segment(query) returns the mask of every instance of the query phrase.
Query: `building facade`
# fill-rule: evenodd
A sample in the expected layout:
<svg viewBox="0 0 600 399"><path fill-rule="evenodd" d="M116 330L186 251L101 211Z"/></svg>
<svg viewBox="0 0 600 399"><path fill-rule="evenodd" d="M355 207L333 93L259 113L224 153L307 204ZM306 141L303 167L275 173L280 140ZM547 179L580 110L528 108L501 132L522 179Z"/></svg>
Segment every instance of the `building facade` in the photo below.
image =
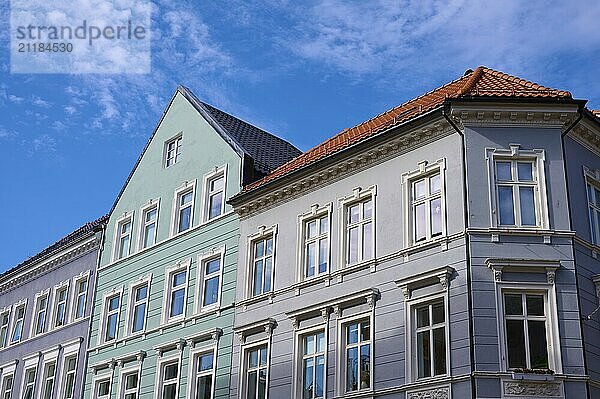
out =
<svg viewBox="0 0 600 399"><path fill-rule="evenodd" d="M110 212L99 264L88 353L88 371L85 384L85 398L154 398L169 399L190 397L201 399L226 398L229 394L232 339L239 232L239 221L225 200L240 191L241 187L265 175L300 152L289 143L198 100L188 89L179 86Z"/></svg>
<svg viewBox="0 0 600 399"><path fill-rule="evenodd" d="M282 166L229 200L241 219L232 367L230 397L238 399L293 398L482 398L597 398L598 393L600 264L597 258L600 229L599 184L600 120L567 92L548 88L480 66L456 80L341 133Z"/></svg>
<svg viewBox="0 0 600 399"><path fill-rule="evenodd" d="M85 358L88 340L93 290L104 218L86 224L36 255L4 273L0 278L0 395L3 399L16 398L31 399L35 398L46 399L54 398L75 399L81 398L86 367Z"/></svg>

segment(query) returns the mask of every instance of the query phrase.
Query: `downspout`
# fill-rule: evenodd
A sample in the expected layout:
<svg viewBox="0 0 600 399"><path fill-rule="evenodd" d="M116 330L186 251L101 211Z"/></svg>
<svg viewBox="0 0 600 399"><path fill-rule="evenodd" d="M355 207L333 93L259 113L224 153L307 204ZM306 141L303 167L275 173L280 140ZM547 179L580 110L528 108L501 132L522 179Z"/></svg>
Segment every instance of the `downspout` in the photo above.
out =
<svg viewBox="0 0 600 399"><path fill-rule="evenodd" d="M474 329L472 321L473 314L471 276L470 240L469 234L465 231L469 226L469 217L468 196L467 183L468 185L467 174L466 145L464 132L458 128L456 124L449 118L448 111L451 105L447 102L442 110L442 114L446 120L454 129L458 133L461 138L462 177L463 179L463 211L465 235L466 272L468 295L467 294L469 318L468 317L469 326L470 358L471 376L470 380L471 384L472 398L476 399L476 387L474 375L474 362L475 358L474 345Z"/></svg>
<svg viewBox="0 0 600 399"><path fill-rule="evenodd" d="M570 198L570 187L567 170L566 154L565 147L565 139L568 133L580 122L583 117L583 104L578 104L578 116L574 122L561 134L561 145L563 162L564 168L563 168L569 214L569 222L570 230L573 231L573 221L572 204ZM573 262L575 273L575 282L578 299L579 313L581 311L581 307L579 283L578 279L577 266L575 258L574 238L571 238L571 248L573 256ZM585 348L585 344L583 327L584 317L582 317L580 313L580 317L579 324L581 337L583 356L583 363L586 375L588 371L588 362ZM588 399L591 399L590 394L590 388L589 381L586 381L586 387Z"/></svg>

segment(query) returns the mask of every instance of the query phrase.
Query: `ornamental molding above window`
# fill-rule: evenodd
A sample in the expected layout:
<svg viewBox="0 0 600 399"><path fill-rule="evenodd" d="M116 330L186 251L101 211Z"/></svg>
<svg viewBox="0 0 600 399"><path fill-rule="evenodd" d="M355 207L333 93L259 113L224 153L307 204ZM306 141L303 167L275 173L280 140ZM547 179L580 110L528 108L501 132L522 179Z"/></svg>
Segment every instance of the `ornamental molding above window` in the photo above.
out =
<svg viewBox="0 0 600 399"><path fill-rule="evenodd" d="M245 344L247 337L251 335L262 333L266 333L266 338L270 338L274 330L277 326L276 320L272 318L269 318L261 320L255 322L240 326L234 327L233 330L238 336L242 344Z"/></svg>
<svg viewBox="0 0 600 399"><path fill-rule="evenodd" d="M397 285L401 290L404 296L405 300L411 299L411 294L414 289L433 285L439 283L441 288L445 291L449 289L452 277L455 273L455 269L449 266L445 266L440 268L435 269L416 275L395 281Z"/></svg>
<svg viewBox="0 0 600 399"><path fill-rule="evenodd" d="M121 368L128 362L137 361L141 365L147 356L146 351L140 350L140 351L129 353L123 355L90 365L89 367L93 374L97 375L98 371L108 368L112 370L117 366Z"/></svg>
<svg viewBox="0 0 600 399"><path fill-rule="evenodd" d="M198 343L203 342L218 342L220 338L223 334L223 330L217 327L212 329L211 329L185 337L186 344L192 349L194 349Z"/></svg>
<svg viewBox="0 0 600 399"><path fill-rule="evenodd" d="M502 278L503 272L532 273L545 273L546 275L548 284L555 284L555 278L556 270L560 268L560 261L554 260L528 259L488 258L485 262L486 266L494 272L494 280L497 282L503 282Z"/></svg>
<svg viewBox="0 0 600 399"><path fill-rule="evenodd" d="M409 391L406 395L407 399L450 399L450 388L446 386L444 387L439 387L431 388L423 390L415 391Z"/></svg>
<svg viewBox="0 0 600 399"><path fill-rule="evenodd" d="M595 284L596 290L596 294L599 299L600 299L600 274L599 274L592 277L593 283Z"/></svg>

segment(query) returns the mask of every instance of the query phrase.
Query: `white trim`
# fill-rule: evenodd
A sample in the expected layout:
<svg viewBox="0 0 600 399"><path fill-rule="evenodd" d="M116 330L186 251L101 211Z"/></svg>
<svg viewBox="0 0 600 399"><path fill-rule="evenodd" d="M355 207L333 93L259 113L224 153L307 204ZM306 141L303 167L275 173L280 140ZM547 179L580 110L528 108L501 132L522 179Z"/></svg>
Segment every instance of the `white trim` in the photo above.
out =
<svg viewBox="0 0 600 399"><path fill-rule="evenodd" d="M214 248L210 251L198 255L197 262L196 291L195 296L196 296L194 312L196 314L209 311L212 311L221 307L224 262L226 250L226 246L222 244L222 246ZM204 291L205 287L204 284L207 279L205 279L205 267L208 262L218 258L220 262L220 268L218 274L219 281L218 298L215 303L205 306L203 305L204 299ZM216 277L216 274L212 276L212 278Z"/></svg>
<svg viewBox="0 0 600 399"><path fill-rule="evenodd" d="M136 399L139 399L139 395L141 382L141 364L137 365L119 369L118 384L118 391L117 389L119 399L124 399L125 397L126 384L124 378L129 375L136 373L137 375L137 385L135 393L136 395Z"/></svg>
<svg viewBox="0 0 600 399"><path fill-rule="evenodd" d="M164 386L164 378L163 371L165 365L168 364L177 362L178 371L176 387L176 392L175 397L178 398L179 396L179 390L181 378L182 370L183 369L182 364L181 352L168 356L160 356L157 361L157 366L156 375L157 375L155 387L155 399L162 399L162 395Z"/></svg>
<svg viewBox="0 0 600 399"><path fill-rule="evenodd" d="M277 258L277 241L278 225L276 224L268 228L264 226L260 226L258 232L248 236L246 241L247 243L246 248L247 252L246 273L246 297L249 298L266 294L271 296L275 289L275 274ZM254 244L258 241L267 239L270 235L273 241L271 275L271 290L262 292L258 295L254 295Z"/></svg>
<svg viewBox="0 0 600 399"><path fill-rule="evenodd" d="M213 171L204 174L203 178L202 201L202 216L201 223L206 223L221 217L225 214L225 207L227 199L226 195L227 187L227 179L228 163L220 166L215 166ZM222 200L220 214L212 218L208 218L209 210L208 208L209 204L210 187L210 183L223 176Z"/></svg>
<svg viewBox="0 0 600 399"><path fill-rule="evenodd" d="M269 333L269 338L247 344L242 344L240 355L240 363L239 371L240 369L239 394L239 399L243 399L247 398L247 378L248 370L247 365L248 353L254 349L258 348L260 353L260 348L266 347L267 353L266 378L265 385L265 399L269 399L269 389L271 361L271 345L272 337ZM260 362L260 355L259 360Z"/></svg>
<svg viewBox="0 0 600 399"><path fill-rule="evenodd" d="M181 321L185 320L187 312L187 305L189 289L191 259L191 257L182 261L179 261L174 265L165 269L164 290L162 309L162 325L176 321ZM184 301L182 314L172 317L170 315L171 297L172 291L171 280L171 276L184 270L186 273L186 279L184 287Z"/></svg>
<svg viewBox="0 0 600 399"><path fill-rule="evenodd" d="M297 222L297 260L296 281L301 282L310 280L330 274L332 269L331 243L332 229L332 223L333 203L331 202L321 206L317 204L312 205L310 211L298 215ZM306 277L305 274L306 248L306 226L310 221L322 219L325 215L328 219L327 238L328 251L327 258L327 271L320 273L318 271L318 259L316 259L317 263L314 276Z"/></svg>
<svg viewBox="0 0 600 399"><path fill-rule="evenodd" d="M110 291L104 293L102 297L102 307L100 317L100 323L97 340L97 346L105 343L111 343L115 342L118 338L119 334L119 324L121 316L122 301L123 295L123 288L122 286L118 288L114 288ZM108 304L108 300L118 295L119 301L119 306L117 312L117 317L115 334L115 338L109 341L105 341L105 335L107 327L108 319L108 313L107 308Z"/></svg>
<svg viewBox="0 0 600 399"><path fill-rule="evenodd" d="M216 386L216 376L218 353L218 341L214 339L214 342L208 345L204 345L197 347L191 347L189 352L188 369L187 398L197 398L196 388L198 357L204 354L212 353L213 359L213 366L210 372L212 379L211 389L212 388L210 399L214 398ZM208 372L204 372L203 375L208 375Z"/></svg>
<svg viewBox="0 0 600 399"><path fill-rule="evenodd" d="M165 141L163 145L162 168L166 169L178 163L181 156L181 150L178 153L178 149L181 149L182 145L183 141L183 131L181 131L169 139ZM174 160L171 165L167 165L168 149L168 145L173 142L175 142L175 150Z"/></svg>
<svg viewBox="0 0 600 399"><path fill-rule="evenodd" d="M134 253L132 243L133 245L134 215L134 211L127 211L120 216L115 222L112 257L112 262L125 258L131 254ZM130 225L128 244L126 253L122 254L122 256L119 256L121 239L127 235L121 234L121 229L123 225L127 224L128 222Z"/></svg>
<svg viewBox="0 0 600 399"><path fill-rule="evenodd" d="M55 350L55 355L47 359L45 354L44 356L41 370L42 374L41 373L42 378L37 390L38 394L37 397L41 399L45 399L43 395L44 395L45 387L47 380L52 379L52 390L50 398L54 398L54 392L56 391L57 379L58 363L57 359L58 355L58 349ZM52 362L54 365L54 373L51 377L46 374L47 368Z"/></svg>
<svg viewBox="0 0 600 399"><path fill-rule="evenodd" d="M155 245L158 234L160 207L160 198L156 199L150 199L148 203L143 205L140 209L140 214L138 230L138 238L136 247L138 252L151 247ZM154 221L155 228L154 229L154 234L152 244L144 248L145 231L146 225L146 213L154 208L156 209L156 215Z"/></svg>
<svg viewBox="0 0 600 399"><path fill-rule="evenodd" d="M7 347L20 343L23 340L25 332L25 319L27 315L27 308L28 298L24 298L17 302L12 306L12 311L13 317L11 318L9 334L8 343ZM13 342L13 338L15 331L15 325L18 320L21 320L22 324L21 325L21 331L20 335L19 340ZM16 319L17 311L22 305L23 309L23 315L22 319Z"/></svg>
<svg viewBox="0 0 600 399"><path fill-rule="evenodd" d="M322 398L327 398L327 392L328 367L329 323L327 321L317 325L301 329L295 330L294 339L293 362L292 366L293 370L292 391L291 398L302 398L303 396L304 385L303 376L303 361L304 357L303 348L303 339L307 336L315 335L322 331L324 335L324 345L325 349L323 353L324 357L323 395ZM316 362L313 367L316 367Z"/></svg>
<svg viewBox="0 0 600 399"><path fill-rule="evenodd" d="M375 323L374 308L370 311L351 316L339 316L336 321L337 327L336 352L337 352L336 373L337 386L336 393L336 397L344 397L344 395L350 395L374 391L374 360L375 338L374 332ZM369 320L369 331L370 335L369 346L370 357L369 364L369 368L370 378L369 387L361 389L359 379L359 388L354 391L346 391L346 384L347 374L346 363L346 353L347 349L346 342L346 329L347 325L357 322L365 321ZM360 364L358 368L360 380Z"/></svg>
<svg viewBox="0 0 600 399"><path fill-rule="evenodd" d="M6 328L5 333L4 341L3 343L0 337L0 350L4 348L9 346L10 342L10 337L11 333L10 329L12 314L12 306L6 306L0 310L0 332L4 326ZM5 325L2 324L3 318L7 315L7 324ZM1 366L0 369L1 372Z"/></svg>
<svg viewBox="0 0 600 399"><path fill-rule="evenodd" d="M50 302L50 287L44 290L35 294L34 299L32 313L32 317L30 326L29 337L33 338L38 335L41 335L49 331L48 325L48 321ZM40 312L42 311L38 311L38 303L45 295L46 301L46 305L44 309L44 324L43 328L41 332L37 332L38 317Z"/></svg>
<svg viewBox="0 0 600 399"><path fill-rule="evenodd" d="M172 208L171 227L170 231L172 237L185 232L192 229L194 225L194 221L196 201L196 186L197 180L193 179L192 181L186 181L179 187L175 190L174 195ZM179 201L181 196L187 193L191 191L192 197L190 208L190 224L188 228L182 231L178 231L180 207Z"/></svg>
<svg viewBox="0 0 600 399"><path fill-rule="evenodd" d="M149 305L149 299L151 291L152 272L149 275L140 277L129 284L128 301L126 312L126 327L125 336L144 334L147 328ZM135 293L136 289L144 285L147 285L147 292L145 300L146 307L144 317L144 326L142 330L135 332L133 330L134 309L137 304L135 298Z"/></svg>
<svg viewBox="0 0 600 399"><path fill-rule="evenodd" d="M113 371L100 374L94 376L92 380L92 388L91 399L99 399L98 392L98 388L99 384L105 381L108 381L108 388L109 390L107 395L102 397L111 398L112 393L112 389Z"/></svg>
<svg viewBox="0 0 600 399"><path fill-rule="evenodd" d="M402 197L404 205L403 219L404 223L404 237L405 247L417 245L441 238L447 237L446 186L446 159L442 158L430 164L426 161L422 161L418 163L418 169L402 174L401 178L402 186ZM415 239L415 217L412 204L413 190L413 184L417 181L427 178L439 173L440 179L440 186L441 214L442 230L440 235L432 236L430 230L430 213L426 211L426 238L417 242ZM429 193L429 186L427 190Z"/></svg>
<svg viewBox="0 0 600 399"><path fill-rule="evenodd" d="M21 381L21 386L19 392L21 399L25 397L26 380L28 372L29 371L33 370L35 374L34 373L34 378L32 390L32 398L35 398L36 387L38 384L38 376L39 378L38 367L39 357L37 356L33 359L35 359L35 363L33 365L30 361L29 365L26 360L24 363ZM13 385L14 387L14 380Z"/></svg>
<svg viewBox="0 0 600 399"><path fill-rule="evenodd" d="M71 316L70 320L73 322L85 318L89 296L91 270L86 270L88 271L83 271L78 275L72 278L72 286L71 299L69 307L69 312ZM87 280L87 284L85 292L85 297L83 313L81 317L77 317L77 310L79 293L77 291L79 283L84 280Z"/></svg>
<svg viewBox="0 0 600 399"><path fill-rule="evenodd" d="M346 268L362 262L373 260L377 258L376 244L377 218L377 208L376 204L377 190L377 186L373 185L365 189L359 187L353 188L353 194L342 198L337 199L341 210L338 214L339 234L339 244L338 248L339 256L339 268ZM348 208L353 205L359 203L361 204L370 200L372 207L371 221L372 225L371 231L372 237L372 256L366 259L362 253L362 246L364 243L362 237L362 228L359 235L360 239L360 243L358 261L353 263L349 263L347 257L348 251L347 224ZM361 206L360 226L364 222ZM372 271L374 271L374 262L372 266Z"/></svg>
<svg viewBox="0 0 600 399"><path fill-rule="evenodd" d="M79 350L80 342L78 339L76 347L73 343L68 347L63 346L63 356L60 371L60 377L58 387L59 398L65 398L66 380L66 374L67 370L66 368L68 359L73 358L75 359L74 380L73 390L74 390L76 385L77 379L77 375L79 363ZM75 390L72 394L75 395ZM69 399L74 399L74 396L73 397Z"/></svg>
<svg viewBox="0 0 600 399"><path fill-rule="evenodd" d="M486 148L485 152L487 163L488 172L490 211L490 224L492 228L499 227L513 229L527 228L532 229L550 229L548 210L547 190L545 174L545 151L541 149L523 150L520 144L514 144L510 143L508 149ZM513 210L515 213L515 225L501 225L499 219L499 215L496 178L496 161L504 161L514 162L522 160L533 163L534 169L532 172L533 176L534 195L536 219L536 226L520 224L520 204L515 200L514 185L513 188Z"/></svg>
<svg viewBox="0 0 600 399"><path fill-rule="evenodd" d="M70 290L70 279L57 284L53 288L52 299L52 305L50 313L50 328L48 328L48 331L64 326L69 324L69 308L70 296L69 298ZM61 289L65 288L64 315L63 325L57 326L56 324L56 316L58 308L58 291L63 290Z"/></svg>

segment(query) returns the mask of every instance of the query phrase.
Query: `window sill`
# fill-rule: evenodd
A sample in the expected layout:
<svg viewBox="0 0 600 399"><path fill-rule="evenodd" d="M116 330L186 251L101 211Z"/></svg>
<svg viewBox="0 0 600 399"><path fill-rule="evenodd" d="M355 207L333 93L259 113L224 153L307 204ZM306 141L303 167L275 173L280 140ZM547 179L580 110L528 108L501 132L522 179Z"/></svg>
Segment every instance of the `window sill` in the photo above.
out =
<svg viewBox="0 0 600 399"><path fill-rule="evenodd" d="M536 373L535 371L527 372L520 372L512 371L512 379L515 380L538 381L554 381L555 377L554 374L555 373L548 369L548 373Z"/></svg>
<svg viewBox="0 0 600 399"><path fill-rule="evenodd" d="M333 399L337 399L356 398L373 398L375 393L372 389L363 389L365 390L361 390L348 393L344 393L343 395L339 396L334 396Z"/></svg>

